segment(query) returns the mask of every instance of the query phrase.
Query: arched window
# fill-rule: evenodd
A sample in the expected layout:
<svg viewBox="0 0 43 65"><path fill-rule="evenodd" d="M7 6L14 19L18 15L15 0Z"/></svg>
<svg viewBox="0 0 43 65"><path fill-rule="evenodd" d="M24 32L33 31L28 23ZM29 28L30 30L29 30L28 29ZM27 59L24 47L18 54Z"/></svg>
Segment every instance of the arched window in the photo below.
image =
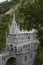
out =
<svg viewBox="0 0 43 65"><path fill-rule="evenodd" d="M22 52L22 48L21 46L21 50Z"/></svg>
<svg viewBox="0 0 43 65"><path fill-rule="evenodd" d="M10 43L10 47L13 47L12 43L11 45Z"/></svg>
<svg viewBox="0 0 43 65"><path fill-rule="evenodd" d="M29 39L30 39L29 35L28 38Z"/></svg>
<svg viewBox="0 0 43 65"><path fill-rule="evenodd" d="M31 53L31 59L33 55Z"/></svg>
<svg viewBox="0 0 43 65"><path fill-rule="evenodd" d="M27 61L27 56L25 56L25 61Z"/></svg>
<svg viewBox="0 0 43 65"><path fill-rule="evenodd" d="M15 52L17 52L17 48L15 46Z"/></svg>
<svg viewBox="0 0 43 65"><path fill-rule="evenodd" d="M10 44L11 51L13 51L13 46L14 45Z"/></svg>

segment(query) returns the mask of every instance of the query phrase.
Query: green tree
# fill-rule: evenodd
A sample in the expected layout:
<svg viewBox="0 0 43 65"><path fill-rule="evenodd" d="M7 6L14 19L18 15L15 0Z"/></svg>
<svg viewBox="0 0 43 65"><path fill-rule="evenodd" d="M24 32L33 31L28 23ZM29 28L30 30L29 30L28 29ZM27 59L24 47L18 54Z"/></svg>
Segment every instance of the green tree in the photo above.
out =
<svg viewBox="0 0 43 65"><path fill-rule="evenodd" d="M27 0L22 3L21 4L21 5L18 9L16 13L16 17L17 21L20 25L21 30L22 28L25 29L29 30L30 29L34 28L38 30L39 34L40 34L41 31L43 27L43 4L39 2L29 3ZM38 36L41 36L40 39L41 42L43 42L42 38L43 39L42 35L43 36L43 34Z"/></svg>
<svg viewBox="0 0 43 65"><path fill-rule="evenodd" d="M25 2L21 3L21 5L18 9L16 13L16 17L17 23L21 24L20 25L21 30L22 28L25 29L29 30L33 28L37 29L38 31L38 38L40 42L40 45L39 45L37 54L34 65L43 65L43 0L36 1L33 3L31 3L26 0L23 1Z"/></svg>

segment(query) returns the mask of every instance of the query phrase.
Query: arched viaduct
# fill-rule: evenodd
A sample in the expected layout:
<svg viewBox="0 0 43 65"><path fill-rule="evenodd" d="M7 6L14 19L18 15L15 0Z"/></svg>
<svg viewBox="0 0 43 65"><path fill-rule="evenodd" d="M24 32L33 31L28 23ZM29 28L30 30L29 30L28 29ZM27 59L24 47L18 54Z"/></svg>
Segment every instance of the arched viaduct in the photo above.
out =
<svg viewBox="0 0 43 65"><path fill-rule="evenodd" d="M2 65L16 65L16 61L17 59L15 54L13 53L7 53L3 55L2 58Z"/></svg>

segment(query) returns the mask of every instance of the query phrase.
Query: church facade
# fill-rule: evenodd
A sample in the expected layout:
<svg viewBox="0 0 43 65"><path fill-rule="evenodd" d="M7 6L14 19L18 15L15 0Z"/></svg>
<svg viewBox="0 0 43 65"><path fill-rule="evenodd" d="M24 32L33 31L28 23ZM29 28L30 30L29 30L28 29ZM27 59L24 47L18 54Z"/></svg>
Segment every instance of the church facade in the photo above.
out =
<svg viewBox="0 0 43 65"><path fill-rule="evenodd" d="M3 57L3 54L1 55L0 53L0 65L33 65L35 58L37 54L37 49L39 42L37 38L37 33L39 32L35 29L29 30L31 31L24 30L20 31L19 27L17 25L15 18L15 16L13 16L13 21L11 25L10 27L9 25L9 34L10 35L6 36L6 54L4 54L4 55ZM6 57L6 60L5 59L4 63L2 63L2 59L5 58L5 57L4 57L5 55ZM12 59L14 56L15 60L15 61L14 63L14 59ZM10 55L7 54L8 52L9 54Z"/></svg>

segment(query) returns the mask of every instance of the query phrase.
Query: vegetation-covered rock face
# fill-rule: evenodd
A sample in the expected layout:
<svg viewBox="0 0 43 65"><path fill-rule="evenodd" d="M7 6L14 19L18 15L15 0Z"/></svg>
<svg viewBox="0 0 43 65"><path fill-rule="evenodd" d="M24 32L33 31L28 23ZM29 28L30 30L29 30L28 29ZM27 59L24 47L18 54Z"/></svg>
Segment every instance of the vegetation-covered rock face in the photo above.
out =
<svg viewBox="0 0 43 65"><path fill-rule="evenodd" d="M6 32L8 35L9 31L9 25L11 25L12 19L12 14L10 15L4 15L0 20L0 49L5 48L6 44Z"/></svg>

